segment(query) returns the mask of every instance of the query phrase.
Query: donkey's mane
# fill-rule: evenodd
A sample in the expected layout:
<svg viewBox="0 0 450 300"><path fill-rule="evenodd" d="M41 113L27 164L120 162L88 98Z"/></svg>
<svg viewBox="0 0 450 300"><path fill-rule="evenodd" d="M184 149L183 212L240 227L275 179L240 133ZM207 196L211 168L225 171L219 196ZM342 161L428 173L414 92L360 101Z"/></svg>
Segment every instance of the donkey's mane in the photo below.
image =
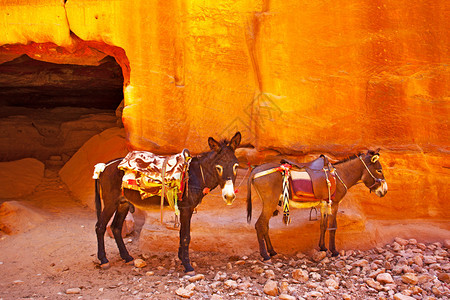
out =
<svg viewBox="0 0 450 300"><path fill-rule="evenodd" d="M332 164L335 165L341 164L354 159L358 157L360 154L356 155L352 155L348 157L338 161L338 162Z"/></svg>
<svg viewBox="0 0 450 300"><path fill-rule="evenodd" d="M364 153L360 152L360 153L352 155L348 157L338 161L339 162L333 163L333 165L337 165L354 159L359 157L360 156L364 155ZM369 150L367 154L371 155L375 155L376 153L375 151Z"/></svg>

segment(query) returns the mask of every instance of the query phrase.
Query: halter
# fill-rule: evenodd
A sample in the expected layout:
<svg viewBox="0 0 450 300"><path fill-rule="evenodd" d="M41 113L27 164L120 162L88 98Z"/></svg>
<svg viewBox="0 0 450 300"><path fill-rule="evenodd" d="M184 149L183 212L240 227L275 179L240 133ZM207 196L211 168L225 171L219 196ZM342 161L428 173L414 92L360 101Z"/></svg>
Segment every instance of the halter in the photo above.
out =
<svg viewBox="0 0 450 300"><path fill-rule="evenodd" d="M385 182L385 180L383 179L381 179L374 176L369 169L361 157L362 156L358 156L358 157L366 169L369 174L374 180L374 184L373 184L369 187L368 187L370 191L377 183L381 184Z"/></svg>

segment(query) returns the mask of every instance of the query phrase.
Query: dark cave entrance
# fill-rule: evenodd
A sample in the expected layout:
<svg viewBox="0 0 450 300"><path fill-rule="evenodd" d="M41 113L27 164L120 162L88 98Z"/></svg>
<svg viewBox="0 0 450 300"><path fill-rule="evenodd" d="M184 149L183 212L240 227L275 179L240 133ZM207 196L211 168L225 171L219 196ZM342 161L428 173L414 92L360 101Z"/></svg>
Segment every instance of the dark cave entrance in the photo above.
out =
<svg viewBox="0 0 450 300"><path fill-rule="evenodd" d="M85 142L95 135L112 127L122 127L120 109L123 98L124 77L121 66L116 62L116 58L105 54L100 57L96 64L92 64L92 58L87 65L77 64L61 64L33 59L28 54L18 55L13 59L0 64L0 161L11 161L30 157L35 158L45 163L47 168L50 165L62 167Z"/></svg>
<svg viewBox="0 0 450 300"><path fill-rule="evenodd" d="M106 56L100 60L98 66L87 65L59 64L35 60L25 54L13 60L0 64L0 106L6 106L36 108L75 107L92 108L114 110L119 106L123 98L123 86L124 80L121 68L112 56Z"/></svg>

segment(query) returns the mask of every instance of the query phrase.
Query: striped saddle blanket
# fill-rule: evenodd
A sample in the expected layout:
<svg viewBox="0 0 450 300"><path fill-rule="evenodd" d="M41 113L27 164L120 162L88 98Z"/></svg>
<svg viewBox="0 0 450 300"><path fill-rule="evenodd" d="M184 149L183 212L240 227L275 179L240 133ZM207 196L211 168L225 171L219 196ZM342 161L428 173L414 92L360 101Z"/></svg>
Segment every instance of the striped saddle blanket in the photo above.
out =
<svg viewBox="0 0 450 300"><path fill-rule="evenodd" d="M327 195L329 191L314 191L313 182L310 176L307 171L296 171L290 170L290 183L292 198L291 200L298 202L312 202L324 200L325 199L318 199L317 195ZM334 194L336 190L336 182L334 172L330 172L328 177L331 184L330 191L332 200L334 198ZM323 180L326 180L324 176ZM319 197L322 198L323 196Z"/></svg>
<svg viewBox="0 0 450 300"><path fill-rule="evenodd" d="M125 172L122 181L122 188L127 188L140 191L143 198L152 196L161 195L163 180L163 172L164 174L164 183L168 192L180 192L182 177L186 170L188 162L190 158L188 150L183 150L183 152L178 154L166 157L157 155L150 152L142 151L135 151L129 152L125 158L121 162L118 167ZM163 165L166 160L166 166Z"/></svg>

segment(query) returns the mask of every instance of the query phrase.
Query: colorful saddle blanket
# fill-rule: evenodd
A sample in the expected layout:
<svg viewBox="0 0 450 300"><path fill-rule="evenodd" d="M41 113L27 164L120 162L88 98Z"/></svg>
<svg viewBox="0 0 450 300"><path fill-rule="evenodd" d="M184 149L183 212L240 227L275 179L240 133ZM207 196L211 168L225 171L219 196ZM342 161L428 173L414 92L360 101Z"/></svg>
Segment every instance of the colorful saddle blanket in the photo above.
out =
<svg viewBox="0 0 450 300"><path fill-rule="evenodd" d="M323 191L314 191L313 187L313 183L311 177L307 171L296 171L290 170L290 183L292 198L291 200L299 202L312 202L324 200L325 199L318 199L315 195L328 195L328 190L325 194ZM327 172L329 180L331 184L330 189L331 197L333 200L336 189L336 182L334 172Z"/></svg>
<svg viewBox="0 0 450 300"><path fill-rule="evenodd" d="M172 197L181 191L181 185L182 177L186 169L187 164L185 151L169 157L156 155L150 152L142 151L133 151L128 153L117 167L125 172L122 182L122 188L127 188L140 191L143 198L147 198L152 196L161 195L163 180L163 172L164 174L164 182L168 194L175 193ZM167 159L166 164L164 171L164 161Z"/></svg>

